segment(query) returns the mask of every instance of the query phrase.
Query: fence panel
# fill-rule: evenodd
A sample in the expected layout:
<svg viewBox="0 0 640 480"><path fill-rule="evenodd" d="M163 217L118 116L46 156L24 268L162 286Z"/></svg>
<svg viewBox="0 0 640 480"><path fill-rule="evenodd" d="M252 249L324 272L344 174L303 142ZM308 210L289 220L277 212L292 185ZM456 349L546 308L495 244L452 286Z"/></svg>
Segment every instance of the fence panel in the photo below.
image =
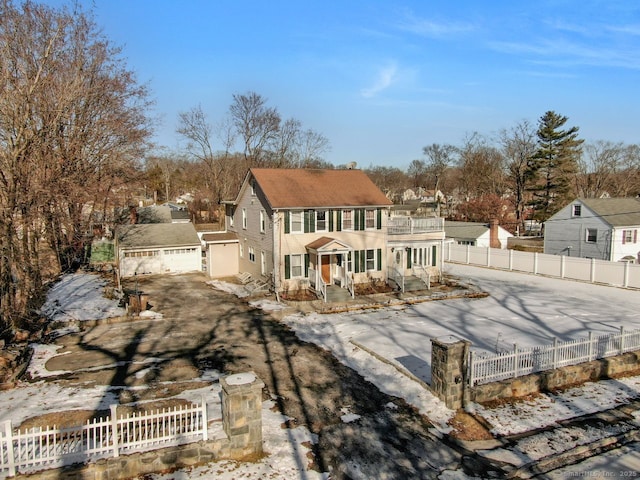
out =
<svg viewBox="0 0 640 480"><path fill-rule="evenodd" d="M640 289L640 264L628 264L628 274L627 287Z"/></svg>
<svg viewBox="0 0 640 480"><path fill-rule="evenodd" d="M510 268L510 255L511 250L501 249L490 249L490 266L494 268L498 268L506 270Z"/></svg>
<svg viewBox="0 0 640 480"><path fill-rule="evenodd" d="M115 416L116 406L111 407L112 414L111 418L94 419L81 426L59 428L53 427L36 427L23 432L19 430L14 433L9 421L0 433L0 475L14 476L18 472L26 472L48 468L54 468L75 463L153 448L188 443L201 440L207 440L207 422L206 405L204 398L201 404L184 405L170 409L157 410L152 412L142 412L119 417Z"/></svg>
<svg viewBox="0 0 640 480"><path fill-rule="evenodd" d="M445 261L449 262L475 265L528 273L540 274L560 278L589 282L594 282L630 288L640 288L640 265L621 262L611 262L603 260L595 260L583 258L525 252L514 250L495 249L448 243L445 252Z"/></svg>
<svg viewBox="0 0 640 480"><path fill-rule="evenodd" d="M554 344L521 349L514 345L513 351L494 354L478 354L470 351L469 368L469 377L471 385L483 384L492 382L571 365L575 365L597 359L613 356L640 349L640 330L626 332L621 327L620 332L606 335L595 336L589 332L589 337L565 342L559 342L554 338Z"/></svg>
<svg viewBox="0 0 640 480"><path fill-rule="evenodd" d="M573 257L565 257L565 270L564 277L570 279L589 282L591 279L591 263L590 259L586 259Z"/></svg>
<svg viewBox="0 0 640 480"><path fill-rule="evenodd" d="M537 266L536 273L543 275L551 276L556 277L562 277L563 274L562 269L562 263L556 255L542 254L538 254L537 259Z"/></svg>
<svg viewBox="0 0 640 480"><path fill-rule="evenodd" d="M513 250L512 257L512 270L530 273L534 273L534 261L535 255L528 252L524 252Z"/></svg>
<svg viewBox="0 0 640 480"><path fill-rule="evenodd" d="M600 260L595 260L594 276L593 280L597 283L601 283L618 286L624 286L625 282L625 262L611 262Z"/></svg>

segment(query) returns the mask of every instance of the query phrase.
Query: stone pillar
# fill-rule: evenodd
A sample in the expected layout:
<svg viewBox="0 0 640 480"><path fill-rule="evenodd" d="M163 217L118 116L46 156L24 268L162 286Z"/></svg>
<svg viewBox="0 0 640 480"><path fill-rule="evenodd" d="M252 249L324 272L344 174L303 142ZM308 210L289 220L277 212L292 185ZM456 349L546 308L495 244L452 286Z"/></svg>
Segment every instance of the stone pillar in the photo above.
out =
<svg viewBox="0 0 640 480"><path fill-rule="evenodd" d="M229 439L232 455L239 458L248 455L262 453L262 390L265 384L252 372L228 375L220 379L222 390L222 413L224 430Z"/></svg>
<svg viewBox="0 0 640 480"><path fill-rule="evenodd" d="M443 400L448 408L457 410L463 406L463 401L466 385L466 373L468 353L471 343L454 336L447 336L431 339L432 347L431 369L432 377L432 388L438 397Z"/></svg>

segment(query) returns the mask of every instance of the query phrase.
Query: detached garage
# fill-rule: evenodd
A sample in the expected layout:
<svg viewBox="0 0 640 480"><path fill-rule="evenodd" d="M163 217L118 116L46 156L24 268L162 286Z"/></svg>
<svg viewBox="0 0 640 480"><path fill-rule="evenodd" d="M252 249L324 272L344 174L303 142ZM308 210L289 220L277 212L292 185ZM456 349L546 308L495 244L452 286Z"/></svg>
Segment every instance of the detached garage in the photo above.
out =
<svg viewBox="0 0 640 480"><path fill-rule="evenodd" d="M121 277L128 277L137 274L178 273L202 270L202 252L201 243L192 223L183 224L138 224L119 227L116 232L116 247L118 254L118 264Z"/></svg>

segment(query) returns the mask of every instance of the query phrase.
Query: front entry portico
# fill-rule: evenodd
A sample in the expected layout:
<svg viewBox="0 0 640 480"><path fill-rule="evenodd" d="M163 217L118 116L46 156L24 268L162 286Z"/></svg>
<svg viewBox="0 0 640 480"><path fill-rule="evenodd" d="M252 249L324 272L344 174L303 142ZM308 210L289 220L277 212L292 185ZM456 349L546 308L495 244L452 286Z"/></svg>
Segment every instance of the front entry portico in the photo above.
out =
<svg viewBox="0 0 640 480"><path fill-rule="evenodd" d="M322 237L305 246L309 254L309 280L312 287L318 292L323 292L327 286L336 286L342 288L348 289L353 296L353 277L352 268L353 248L346 244L333 238L327 237Z"/></svg>

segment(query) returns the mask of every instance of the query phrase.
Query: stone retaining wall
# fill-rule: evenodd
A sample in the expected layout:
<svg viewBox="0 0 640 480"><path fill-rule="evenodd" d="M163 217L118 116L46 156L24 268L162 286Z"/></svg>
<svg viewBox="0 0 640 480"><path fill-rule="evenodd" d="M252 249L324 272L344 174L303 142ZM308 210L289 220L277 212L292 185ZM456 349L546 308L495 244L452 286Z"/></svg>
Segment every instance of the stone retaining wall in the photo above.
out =
<svg viewBox="0 0 640 480"><path fill-rule="evenodd" d="M513 398L517 398L546 391L551 391L581 384L590 381L595 381L640 372L640 350L621 355L583 363L578 365L564 367L547 371L469 388L468 400L478 403L482 403Z"/></svg>
<svg viewBox="0 0 640 480"><path fill-rule="evenodd" d="M183 445L166 447L161 449L99 460L85 465L74 465L69 467L46 470L38 473L17 475L17 478L36 478L40 480L120 480L132 478L142 475L193 466L197 466L224 459L241 460L248 457L254 459L262 455L262 390L265 384L252 372L221 377L223 408L223 424L226 435L221 437Z"/></svg>

